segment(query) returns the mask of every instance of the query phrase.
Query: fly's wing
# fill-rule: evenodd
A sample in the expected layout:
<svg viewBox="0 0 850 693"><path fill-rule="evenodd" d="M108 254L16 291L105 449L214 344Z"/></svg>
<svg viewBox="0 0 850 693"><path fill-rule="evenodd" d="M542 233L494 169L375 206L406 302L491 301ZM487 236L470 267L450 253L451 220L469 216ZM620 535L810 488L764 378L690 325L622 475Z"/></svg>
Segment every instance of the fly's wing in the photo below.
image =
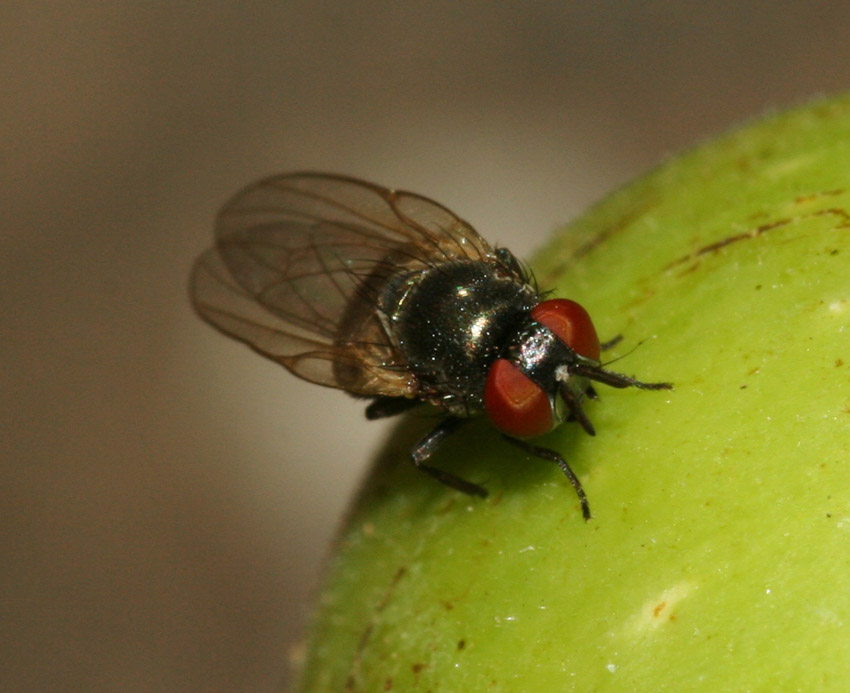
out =
<svg viewBox="0 0 850 693"><path fill-rule="evenodd" d="M223 332L242 341L305 380L367 396L416 396L415 383L386 329L376 302L380 290L397 272L429 267L439 262L461 258L482 259L495 257L493 249L465 222L439 204L415 194L391 190L347 177L308 173L271 177L243 190L227 203L216 220L216 245L198 259L193 269L190 291L195 308L202 317Z"/></svg>

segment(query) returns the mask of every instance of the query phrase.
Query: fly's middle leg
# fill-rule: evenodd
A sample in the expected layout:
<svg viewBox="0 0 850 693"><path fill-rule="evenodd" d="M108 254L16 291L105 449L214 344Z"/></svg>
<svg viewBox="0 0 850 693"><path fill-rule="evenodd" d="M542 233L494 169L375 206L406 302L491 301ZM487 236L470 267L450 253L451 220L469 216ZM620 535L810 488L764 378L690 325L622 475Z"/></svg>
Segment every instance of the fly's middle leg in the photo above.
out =
<svg viewBox="0 0 850 693"><path fill-rule="evenodd" d="M488 492L484 487L465 480L444 470L425 464L432 455L447 437L457 429L466 419L451 416L444 419L414 446L411 452L411 459L415 466L442 483L450 487L467 494L484 498L488 496Z"/></svg>

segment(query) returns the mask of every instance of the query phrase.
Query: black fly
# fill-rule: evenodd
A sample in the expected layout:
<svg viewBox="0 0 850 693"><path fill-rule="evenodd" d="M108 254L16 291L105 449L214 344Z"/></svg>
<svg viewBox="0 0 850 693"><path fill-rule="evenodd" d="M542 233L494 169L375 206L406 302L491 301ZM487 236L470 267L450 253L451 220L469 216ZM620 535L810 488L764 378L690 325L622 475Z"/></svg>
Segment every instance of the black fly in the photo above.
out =
<svg viewBox="0 0 850 693"><path fill-rule="evenodd" d="M579 480L559 453L526 442L567 420L575 420L592 436L595 430L581 407L584 397L596 397L590 381L621 388L670 389L669 383L647 383L604 369L600 363L600 343L589 315L577 302L542 298L519 261L507 249L491 247L471 226L444 207L424 197L337 175L302 173L269 178L244 189L226 204L216 220L216 244L196 261L191 280L191 296L197 312L215 327L283 365L299 378L372 399L365 412L370 419L392 416L424 402L442 408L447 416L411 450L412 463L435 478L464 493L485 497L487 489L427 464L435 449L467 418L484 413L507 439L528 453L557 463L578 493L585 519L591 516L588 502Z"/></svg>

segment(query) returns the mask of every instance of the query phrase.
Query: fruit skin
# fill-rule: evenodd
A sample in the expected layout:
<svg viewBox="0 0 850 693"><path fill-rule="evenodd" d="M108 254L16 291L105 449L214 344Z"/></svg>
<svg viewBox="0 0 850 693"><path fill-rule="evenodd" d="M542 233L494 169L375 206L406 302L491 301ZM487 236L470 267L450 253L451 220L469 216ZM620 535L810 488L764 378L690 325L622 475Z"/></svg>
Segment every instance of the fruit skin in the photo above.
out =
<svg viewBox="0 0 850 693"><path fill-rule="evenodd" d="M850 98L842 96L772 117L681 155L608 198L554 239L534 266L540 285L586 305L603 339L624 335L609 356L626 355L615 368L647 380L672 380L672 393L598 388L601 399L586 406L598 434L592 439L571 423L538 440L564 453L588 492L594 519L585 524L573 491L559 471L505 443L484 420L470 424L443 447L433 463L489 487L488 500L471 499L435 483L405 462L406 451L433 421L410 416L397 428L355 502L332 552L303 664L303 691L845 690L850 676Z"/></svg>

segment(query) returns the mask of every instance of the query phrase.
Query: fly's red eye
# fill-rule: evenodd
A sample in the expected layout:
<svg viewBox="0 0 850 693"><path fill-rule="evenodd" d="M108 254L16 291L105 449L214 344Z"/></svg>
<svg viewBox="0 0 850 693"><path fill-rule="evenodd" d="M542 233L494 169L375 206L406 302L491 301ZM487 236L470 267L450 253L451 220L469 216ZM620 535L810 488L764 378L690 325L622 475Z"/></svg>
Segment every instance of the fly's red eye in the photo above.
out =
<svg viewBox="0 0 850 693"><path fill-rule="evenodd" d="M549 400L546 394L540 387L521 372L516 365L505 359L497 359L490 368L486 382L484 394L485 408L493 424L503 432L516 437L534 437L549 432L554 426L554 419Z"/></svg>
<svg viewBox="0 0 850 693"><path fill-rule="evenodd" d="M580 304L568 299L553 299L539 303L531 312L531 318L548 328L576 352L582 356L598 361L600 356L600 343L594 326L588 313Z"/></svg>

